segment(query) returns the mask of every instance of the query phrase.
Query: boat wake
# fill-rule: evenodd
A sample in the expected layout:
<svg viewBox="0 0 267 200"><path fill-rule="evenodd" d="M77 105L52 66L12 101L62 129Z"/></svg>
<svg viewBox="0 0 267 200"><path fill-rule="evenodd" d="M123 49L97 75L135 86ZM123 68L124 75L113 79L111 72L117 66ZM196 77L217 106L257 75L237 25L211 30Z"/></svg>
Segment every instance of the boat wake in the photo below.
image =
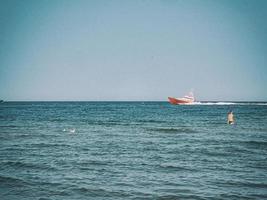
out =
<svg viewBox="0 0 267 200"><path fill-rule="evenodd" d="M267 102L220 102L222 101L218 102L209 102L207 101L203 102L199 101L201 102L194 102L186 105L266 105L267 107Z"/></svg>
<svg viewBox="0 0 267 200"><path fill-rule="evenodd" d="M238 103L233 102L195 102L191 104L194 105L234 105Z"/></svg>

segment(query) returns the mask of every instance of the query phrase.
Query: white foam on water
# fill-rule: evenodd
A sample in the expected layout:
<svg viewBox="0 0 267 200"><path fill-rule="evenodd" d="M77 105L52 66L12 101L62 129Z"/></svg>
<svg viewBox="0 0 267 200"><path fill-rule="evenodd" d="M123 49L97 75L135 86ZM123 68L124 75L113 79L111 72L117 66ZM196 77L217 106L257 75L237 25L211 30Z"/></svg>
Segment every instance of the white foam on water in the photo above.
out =
<svg viewBox="0 0 267 200"><path fill-rule="evenodd" d="M195 102L187 105L234 105L238 103L230 102Z"/></svg>
<svg viewBox="0 0 267 200"><path fill-rule="evenodd" d="M69 129L65 129L65 128L61 131L65 132L74 133L76 132L76 129L75 128Z"/></svg>
<svg viewBox="0 0 267 200"><path fill-rule="evenodd" d="M231 102L211 102L210 104L213 105L234 105L237 103ZM209 104L209 102L207 103Z"/></svg>
<svg viewBox="0 0 267 200"><path fill-rule="evenodd" d="M75 133L76 130L74 129L70 129L69 132L71 133Z"/></svg>
<svg viewBox="0 0 267 200"><path fill-rule="evenodd" d="M186 104L187 105L262 105L267 106L267 102L192 102L194 103Z"/></svg>
<svg viewBox="0 0 267 200"><path fill-rule="evenodd" d="M255 103L252 105L262 105L267 106L267 103Z"/></svg>

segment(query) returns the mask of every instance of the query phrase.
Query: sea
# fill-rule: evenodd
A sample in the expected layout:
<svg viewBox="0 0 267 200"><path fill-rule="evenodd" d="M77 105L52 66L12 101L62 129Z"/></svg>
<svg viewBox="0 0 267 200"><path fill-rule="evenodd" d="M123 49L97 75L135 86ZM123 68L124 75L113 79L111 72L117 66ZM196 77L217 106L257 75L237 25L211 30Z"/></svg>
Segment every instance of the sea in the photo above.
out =
<svg viewBox="0 0 267 200"><path fill-rule="evenodd" d="M195 200L234 200L239 199L244 200L267 199L267 102L199 102L192 105L172 105L167 102L5 102L0 104L0 200L82 200L86 199L101 200L137 200L141 199L180 200L188 199ZM233 111L235 119L235 125L227 125L227 114L229 110Z"/></svg>

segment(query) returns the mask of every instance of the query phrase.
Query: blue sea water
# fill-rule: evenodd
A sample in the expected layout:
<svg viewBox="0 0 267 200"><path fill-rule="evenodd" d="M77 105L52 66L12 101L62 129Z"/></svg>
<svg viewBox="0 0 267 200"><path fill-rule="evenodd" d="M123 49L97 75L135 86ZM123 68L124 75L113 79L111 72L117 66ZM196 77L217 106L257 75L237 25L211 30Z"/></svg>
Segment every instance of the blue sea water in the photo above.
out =
<svg viewBox="0 0 267 200"><path fill-rule="evenodd" d="M242 199L267 199L267 103L201 103L194 105L175 106L164 102L6 102L0 104L0 200L43 200L116 199L221 199L229 200ZM235 126L226 124L227 113L230 109L234 111L236 122Z"/></svg>

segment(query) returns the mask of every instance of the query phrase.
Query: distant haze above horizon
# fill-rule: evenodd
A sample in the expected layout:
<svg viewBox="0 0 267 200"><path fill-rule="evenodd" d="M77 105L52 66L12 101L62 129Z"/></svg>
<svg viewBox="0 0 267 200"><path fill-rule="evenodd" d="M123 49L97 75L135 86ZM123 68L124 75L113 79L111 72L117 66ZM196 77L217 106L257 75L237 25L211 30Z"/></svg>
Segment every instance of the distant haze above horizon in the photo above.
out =
<svg viewBox="0 0 267 200"><path fill-rule="evenodd" d="M150 1L146 0L126 1L112 0L88 1L48 0L44 1L26 0L1 0L0 5L0 99L9 101L24 100L32 101L36 100L89 101L164 101L169 96L179 97L193 90L197 100L238 101L267 101L267 22L267 1L261 0L214 0L168 0Z"/></svg>

